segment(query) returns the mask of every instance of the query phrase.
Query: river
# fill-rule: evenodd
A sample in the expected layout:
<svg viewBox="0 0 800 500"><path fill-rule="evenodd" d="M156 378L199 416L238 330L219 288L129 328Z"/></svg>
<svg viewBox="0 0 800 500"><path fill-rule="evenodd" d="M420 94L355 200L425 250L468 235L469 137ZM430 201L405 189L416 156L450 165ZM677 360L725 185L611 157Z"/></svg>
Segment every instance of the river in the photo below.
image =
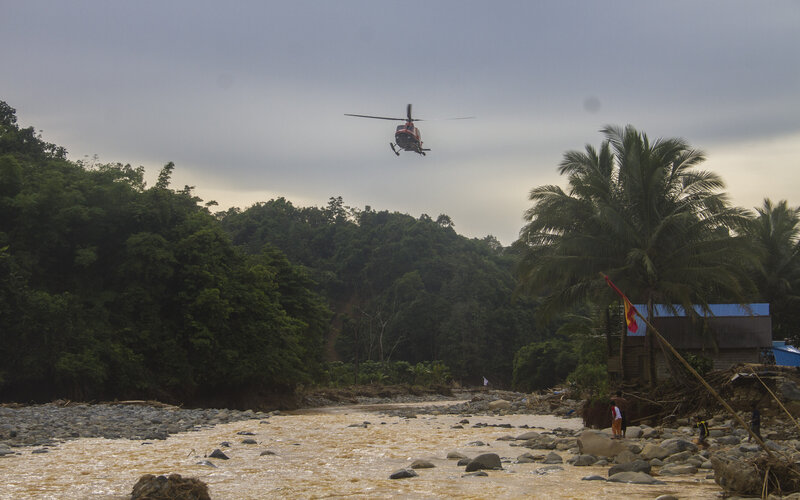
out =
<svg viewBox="0 0 800 500"><path fill-rule="evenodd" d="M180 474L207 482L212 500L235 499L410 498L512 499L523 498L572 499L602 498L651 499L670 493L680 498L721 499L722 490L702 472L692 476L659 477L668 484L648 486L580 480L589 475L607 476L608 467L576 467L563 463L563 470L543 472L541 463L514 464L514 459L525 452L539 453L543 450L529 450L498 439L505 436L515 436L532 429L518 429L524 424L536 430L560 428L581 429L581 420L540 415L471 416L463 429L452 428L465 416L420 414L416 419L388 415L384 406L352 406L311 410L273 416L267 419L240 421L203 430L172 435L165 440L148 441L84 438L59 443L44 453L32 453L33 448L18 448L21 454L0 458L0 499L128 499L133 486L142 474ZM488 477L464 477L464 467L445 457L452 450L471 457L492 451L505 459L502 471L488 471ZM417 470L419 477L389 480L390 473L409 466L414 459L426 459L436 467ZM231 458L226 460L204 458L218 447ZM475 423L510 424L515 428L472 427ZM255 439L258 444L242 444L245 438ZM198 464L207 459L218 467ZM474 446L475 441L483 441L487 446ZM566 461L570 453L559 452ZM219 446L227 440L231 447ZM369 422L365 427L351 425ZM275 455L261 455L268 450Z"/></svg>

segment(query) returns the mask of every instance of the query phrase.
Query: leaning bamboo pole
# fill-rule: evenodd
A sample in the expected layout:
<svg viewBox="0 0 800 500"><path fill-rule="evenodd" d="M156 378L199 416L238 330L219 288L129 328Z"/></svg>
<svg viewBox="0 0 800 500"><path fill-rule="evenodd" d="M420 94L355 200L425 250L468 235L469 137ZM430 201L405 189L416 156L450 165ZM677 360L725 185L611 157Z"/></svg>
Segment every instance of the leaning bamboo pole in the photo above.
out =
<svg viewBox="0 0 800 500"><path fill-rule="evenodd" d="M770 458L774 458L772 453L760 437L756 435L744 421L730 406L705 380L675 349L660 333L652 324L649 320L642 315L639 311L634 308L635 314L642 319L651 330L656 338L665 346L669 349L672 353L694 377L696 377L702 384L723 406L735 419L765 451Z"/></svg>

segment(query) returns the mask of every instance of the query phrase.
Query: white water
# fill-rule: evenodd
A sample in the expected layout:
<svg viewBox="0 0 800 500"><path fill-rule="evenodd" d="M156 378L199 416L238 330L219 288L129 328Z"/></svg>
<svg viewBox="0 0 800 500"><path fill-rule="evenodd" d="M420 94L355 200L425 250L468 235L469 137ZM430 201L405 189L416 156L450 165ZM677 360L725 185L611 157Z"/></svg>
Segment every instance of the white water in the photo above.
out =
<svg viewBox="0 0 800 500"><path fill-rule="evenodd" d="M383 415L373 407L341 407L221 425L205 430L170 436L167 440L149 442L87 438L64 442L42 454L31 454L32 448L17 448L21 454L0 459L0 499L128 499L133 486L142 474L180 474L207 482L212 499L325 498L425 498L502 499L525 498L569 499L601 498L650 499L669 493L681 498L722 499L721 490L701 472L693 476L658 477L668 485L650 486L579 480L592 474L607 476L608 467L575 467L563 463L563 470L538 475L541 463L525 464L503 463L503 471L488 471L489 477L462 477L465 468L445 458L449 451L458 451L470 457L491 451L511 460L526 452L540 455L543 451L511 446L509 441L496 441L500 437L525 433L519 425L549 429L557 427L581 428L580 420L540 415L472 416L462 430L450 428L464 417L453 415L423 415L410 419ZM392 472L410 465L415 458L432 461L436 468L416 470L420 477L396 480L387 479ZM218 447L231 458L227 460L208 459L219 467L215 468L197 464ZM479 422L491 424L510 423L516 428L470 427ZM241 445L243 438L256 438L258 445ZM372 423L365 428L348 426L366 421ZM490 445L477 447L468 444L479 440ZM236 435L240 431L252 431L256 436ZM271 450L277 455L259 456L263 450ZM231 448L220 448L222 441L230 442ZM569 452L558 452L567 460Z"/></svg>

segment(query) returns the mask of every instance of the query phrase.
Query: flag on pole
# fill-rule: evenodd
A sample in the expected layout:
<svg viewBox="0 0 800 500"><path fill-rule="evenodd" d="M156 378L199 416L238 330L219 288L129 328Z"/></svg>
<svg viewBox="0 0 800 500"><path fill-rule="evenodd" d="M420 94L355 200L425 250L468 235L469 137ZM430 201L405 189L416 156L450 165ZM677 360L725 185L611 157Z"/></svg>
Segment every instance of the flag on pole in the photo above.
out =
<svg viewBox="0 0 800 500"><path fill-rule="evenodd" d="M638 325L636 321L636 309L622 291L613 284L609 278L610 277L604 275L607 284L613 289L622 297L624 305L625 317L627 329L633 333L636 333L638 329Z"/></svg>

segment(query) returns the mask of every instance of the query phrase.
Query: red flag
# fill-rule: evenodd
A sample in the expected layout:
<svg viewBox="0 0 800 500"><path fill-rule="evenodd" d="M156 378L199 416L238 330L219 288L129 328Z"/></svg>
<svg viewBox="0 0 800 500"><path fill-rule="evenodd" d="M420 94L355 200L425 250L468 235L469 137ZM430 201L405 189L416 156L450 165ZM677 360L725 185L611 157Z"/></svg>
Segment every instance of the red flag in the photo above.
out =
<svg viewBox="0 0 800 500"><path fill-rule="evenodd" d="M622 291L612 283L608 276L604 276L607 284L619 294L623 299L627 329L633 333L636 333L638 329L638 325L636 321L636 309Z"/></svg>

